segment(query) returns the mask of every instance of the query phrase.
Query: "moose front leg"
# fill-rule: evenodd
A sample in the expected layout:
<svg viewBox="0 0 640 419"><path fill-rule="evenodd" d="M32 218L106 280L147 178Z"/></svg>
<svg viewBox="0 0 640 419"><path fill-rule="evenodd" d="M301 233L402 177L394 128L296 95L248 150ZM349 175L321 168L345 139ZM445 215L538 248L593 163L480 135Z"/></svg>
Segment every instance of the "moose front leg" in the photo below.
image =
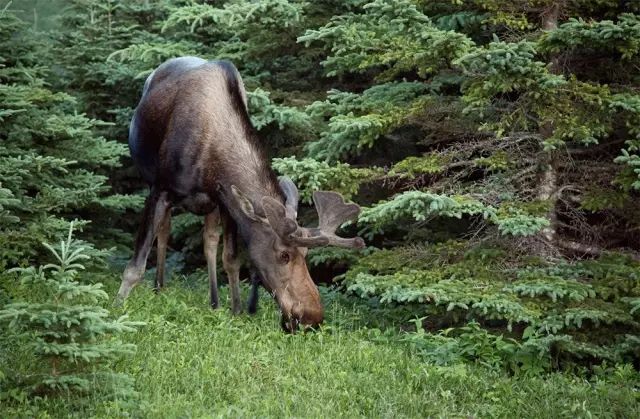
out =
<svg viewBox="0 0 640 419"><path fill-rule="evenodd" d="M219 301L217 283L217 272L216 265L217 251L220 235L219 229L220 221L220 213L218 207L213 211L205 216L205 220L203 233L204 245L204 251L207 262L210 293L210 304L211 308L216 309L219 305Z"/></svg>
<svg viewBox="0 0 640 419"><path fill-rule="evenodd" d="M261 282L260 276L258 274L255 270L252 270L250 274L251 284L251 289L249 298L248 303L248 314L254 314L257 312L259 296L259 286Z"/></svg>
<svg viewBox="0 0 640 419"><path fill-rule="evenodd" d="M146 200L142 219L136 239L134 254L127 266L124 272L122 281L117 298L121 301L127 298L132 288L139 283L143 276L146 266L148 256L160 226L170 209L170 204L166 192L157 193L153 189Z"/></svg>
<svg viewBox="0 0 640 419"><path fill-rule="evenodd" d="M222 218L224 227L223 239L224 241L223 258L223 266L227 274L231 296L232 310L233 314L238 314L242 311L239 286L239 274L241 261L238 256L237 233L237 226L229 214L224 213Z"/></svg>
<svg viewBox="0 0 640 419"><path fill-rule="evenodd" d="M166 254L171 228L171 210L168 208L158 227L157 236L157 263L156 270L155 289L158 293L164 286L164 285Z"/></svg>

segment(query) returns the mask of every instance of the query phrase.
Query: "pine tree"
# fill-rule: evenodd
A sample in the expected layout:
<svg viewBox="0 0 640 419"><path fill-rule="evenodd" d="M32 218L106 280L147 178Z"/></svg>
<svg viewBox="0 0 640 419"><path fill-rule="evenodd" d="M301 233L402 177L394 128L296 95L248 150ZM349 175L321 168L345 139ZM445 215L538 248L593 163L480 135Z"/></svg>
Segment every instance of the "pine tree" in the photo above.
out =
<svg viewBox="0 0 640 419"><path fill-rule="evenodd" d="M33 359L29 364L29 371L14 371L10 378L12 386L25 389L34 394L58 393L64 391L87 393L96 392L119 397L128 397L132 395L132 380L129 376L108 371L103 367L105 363L134 352L135 345L122 343L112 337L125 332L132 332L143 323L128 321L126 316L115 319L110 319L110 313L98 304L109 298L99 283L90 284L81 279L80 273L89 259L86 246L72 238L73 226L72 222L66 241L61 241L59 247L55 248L45 243L44 245L55 258L56 262L37 267L15 268L9 272L16 272L21 284L17 293L21 301L9 303L0 310L0 321L15 341L29 342L24 346L16 348L16 352L27 351Z"/></svg>
<svg viewBox="0 0 640 419"><path fill-rule="evenodd" d="M50 70L40 61L47 57L47 39L30 31L10 11L4 11L0 16L0 122L0 210L3 216L0 222L0 268L28 263L38 257L38 243L60 237L68 228L67 218L93 219L93 237L113 238L115 232L103 228L111 224L109 220L124 209L140 205L140 198L112 194L107 183L107 175L112 169L120 166L120 159L126 152L126 147L94 134L102 123L79 113L76 99L68 94L50 90L45 80ZM85 226L87 221L80 221L77 226Z"/></svg>
<svg viewBox="0 0 640 419"><path fill-rule="evenodd" d="M371 243L388 248L356 262L344 277L349 290L364 297L376 296L381 303L425 304L415 312L454 318L500 319L510 324L529 325L523 336L527 350L535 347L548 356L551 349L568 358L633 359L637 352L627 350L639 325L629 305L637 293L632 286L614 298L608 288L632 274L640 245L633 233L638 226L637 173L637 78L622 67L637 64L638 27L635 6L601 2L496 2L492 1L428 2L398 1L371 1L333 18L321 28L307 30L298 40L309 45L324 45L327 56L322 62L328 77L340 76L358 80L354 91L330 91L327 100L310 105L306 110L318 121L319 139L306 145L307 157L326 161L337 168L348 162L357 170L374 155L389 169L357 184L366 190L372 182L386 185L389 196L362 211L357 224ZM512 273L491 268L495 257L487 256L476 266L459 260L474 248L469 243L453 252L446 267L429 262L444 244L433 244L456 235L469 230L484 242L511 249ZM633 257L618 259L620 274L605 280L589 269L610 265L605 251L616 247ZM600 256L588 269L558 264L559 257ZM278 163L282 170L301 179L312 162L304 158L304 165ZM512 249L520 249L521 256L539 255L545 268L530 266ZM455 229L447 218L459 219ZM402 143L405 155L396 154ZM604 15L608 20L589 20Z"/></svg>
<svg viewBox="0 0 640 419"><path fill-rule="evenodd" d="M391 2L373 1L331 19L324 27L307 31L299 40L307 45L324 44L327 56L322 63L328 76L349 75L368 87L358 92L331 92L327 100L308 106L308 110L320 123L319 139L306 145L307 156L332 162L358 162L383 153L393 157L381 163L392 167L388 174L393 193L415 188L459 198L475 199L488 210L497 209L497 222L476 224L482 226L498 225L499 229L485 229L484 234L528 236L528 249L543 255L598 255L607 248L597 242L609 233L623 239L620 247L639 247L627 227L638 223L634 188L637 164L635 139L638 111L633 79L620 66L637 62L637 16L625 12L635 11L634 6L606 5L600 2L520 2L466 1L459 4L399 0ZM405 160L399 160L390 150L400 137L416 138L412 144L405 144ZM589 23L571 16L589 17L604 14L618 19ZM582 66L588 58L613 71L605 74L599 67L590 72ZM552 252L542 251L532 238L543 237ZM596 214L602 222L596 225L589 224ZM599 176L584 176L595 169ZM409 204L401 193L396 199ZM571 165L561 154L571 155ZM366 211L361 222L371 220Z"/></svg>

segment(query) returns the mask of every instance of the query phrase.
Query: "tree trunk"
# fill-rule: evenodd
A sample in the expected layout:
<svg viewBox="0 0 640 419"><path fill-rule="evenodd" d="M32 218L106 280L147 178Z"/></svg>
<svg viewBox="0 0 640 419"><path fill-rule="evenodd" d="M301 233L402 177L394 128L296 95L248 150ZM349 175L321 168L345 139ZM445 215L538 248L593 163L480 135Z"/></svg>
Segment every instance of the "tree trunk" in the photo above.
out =
<svg viewBox="0 0 640 419"><path fill-rule="evenodd" d="M552 151L548 152L543 152L540 164L542 171L538 188L537 199L543 201L550 201L550 208L547 214L547 218L550 224L541 231L540 235L543 245L540 251L541 256L546 257L551 257L557 254L557 224L558 222L556 209L559 196L555 193L558 188L558 162L557 153ZM559 2L552 2L554 3L544 10L541 16L543 30L553 30L557 28L559 15L560 11ZM554 130L554 124L552 120L546 120L541 123L539 130L543 141L551 137ZM557 57L552 57L549 69L551 73L559 73L559 68Z"/></svg>

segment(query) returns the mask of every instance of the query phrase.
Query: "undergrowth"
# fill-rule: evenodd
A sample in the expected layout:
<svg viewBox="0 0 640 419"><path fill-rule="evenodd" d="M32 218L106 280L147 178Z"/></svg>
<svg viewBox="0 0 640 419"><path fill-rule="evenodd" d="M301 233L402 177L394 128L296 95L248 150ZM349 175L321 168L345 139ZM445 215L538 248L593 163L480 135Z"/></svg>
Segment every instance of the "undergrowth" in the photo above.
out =
<svg viewBox="0 0 640 419"><path fill-rule="evenodd" d="M204 275L177 276L161 294L155 296L150 286L138 286L123 308L113 310L115 314L128 314L133 321L145 320L146 324L139 332L125 336L125 342L137 345L137 354L112 363L113 371L132 375L136 382L137 399L133 402L85 400L73 395L57 398L5 398L0 408L3 417L255 417L372 417L459 416L538 417L583 417L592 416L633 417L638 407L638 373L628 366L602 366L588 377L564 373L520 374L511 375L492 367L490 359L483 355L482 363L468 363L458 359L437 363L424 356L430 348L415 342L416 335L399 329L407 315L363 300L350 298L333 289L320 288L326 308L326 322L320 331L289 336L280 330L277 306L263 292L260 310L256 316L229 314L226 287L222 289L222 309L213 311L208 308ZM474 337L458 336L453 351L449 336L433 335L429 339L442 340L436 348L449 357L469 352L469 338L476 343L481 335L477 330L470 329ZM115 276L106 288L113 296L117 285ZM3 351L12 343L3 341ZM11 370L19 370L22 365L12 365ZM248 295L248 287L243 287L243 296ZM478 351L487 350L481 343Z"/></svg>
<svg viewBox="0 0 640 419"><path fill-rule="evenodd" d="M640 329L638 303L640 292L640 263L624 255L608 254L597 259L574 262L564 261L549 263L530 257L517 257L511 252L498 248L469 248L464 242L447 242L443 244L373 251L354 262L343 277L343 286L352 294L390 307L409 306L418 320L414 342L425 341L417 345L429 360L442 364L456 361L459 356L512 371L522 369L535 371L562 368L572 369L597 365L604 361L636 363L640 362ZM475 349L462 348L458 345L465 340L486 340L494 353L485 357ZM424 329L438 333L424 335Z"/></svg>

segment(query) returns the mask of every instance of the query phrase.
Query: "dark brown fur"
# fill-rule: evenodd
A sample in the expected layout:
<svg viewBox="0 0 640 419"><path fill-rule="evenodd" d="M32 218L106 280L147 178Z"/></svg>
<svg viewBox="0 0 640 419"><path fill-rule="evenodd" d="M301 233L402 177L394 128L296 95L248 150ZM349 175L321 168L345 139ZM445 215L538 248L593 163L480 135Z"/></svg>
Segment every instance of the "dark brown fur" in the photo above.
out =
<svg viewBox="0 0 640 419"><path fill-rule="evenodd" d="M259 140L251 123L245 107L238 75L234 67L228 62L207 62L195 67L187 67L176 59L160 66L153 74L136 112L132 124L136 124L136 135L130 136L130 146L134 160L143 170L143 175L149 184L161 190L169 191L173 200L182 203L191 211L202 214L210 212L220 196L221 189L228 194L232 182L248 186L255 196L266 194L284 202L275 174L270 168ZM247 148L252 153L247 159Z"/></svg>
<svg viewBox="0 0 640 419"><path fill-rule="evenodd" d="M169 224L168 218L171 205L181 205L193 213L206 215L204 237L211 287L211 306L217 308L216 250L219 239L218 226L221 220L224 227L223 264L230 282L233 312L240 312L238 267L236 230L242 235L252 262L267 288L273 292L283 312L283 324L290 329L299 322L309 325L318 325L324 317L318 290L310 278L305 260L306 249L281 240L265 218L262 203L266 196L278 205L285 205L285 198L275 174L270 168L246 109L246 98L241 78L233 65L225 61L207 62L192 56L167 61L150 75L131 123L129 143L132 157L151 189L145 208L133 258L125 271L119 295L123 300L141 279L153 239L158 236L158 261L164 261ZM163 269L158 269L156 283L158 288L164 284Z"/></svg>

